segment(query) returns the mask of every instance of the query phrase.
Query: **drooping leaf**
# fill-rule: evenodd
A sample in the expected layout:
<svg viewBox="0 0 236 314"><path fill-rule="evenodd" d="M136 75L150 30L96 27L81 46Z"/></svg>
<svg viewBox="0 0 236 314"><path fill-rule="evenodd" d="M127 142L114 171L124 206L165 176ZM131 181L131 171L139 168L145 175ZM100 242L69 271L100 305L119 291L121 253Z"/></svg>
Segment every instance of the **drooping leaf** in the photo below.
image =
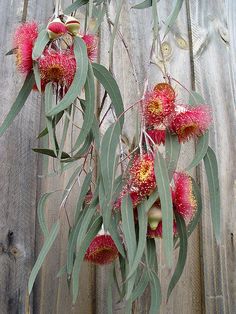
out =
<svg viewBox="0 0 236 314"><path fill-rule="evenodd" d="M88 0L77 0L75 1L64 10L64 13L67 15L71 14L72 12L76 10L80 7L88 3L90 1Z"/></svg>
<svg viewBox="0 0 236 314"><path fill-rule="evenodd" d="M149 274L151 290L151 303L150 307L149 314L157 314L159 311L161 303L162 296L161 292L161 288L160 281L157 275L154 271L150 271Z"/></svg>
<svg viewBox="0 0 236 314"><path fill-rule="evenodd" d="M21 89L17 97L10 110L5 119L0 127L0 136L2 136L7 129L11 124L24 105L32 89L35 82L33 72L32 70L27 76Z"/></svg>
<svg viewBox="0 0 236 314"><path fill-rule="evenodd" d="M55 134L53 124L53 119L50 117L46 117L46 124L48 132L50 142L52 146L52 150L53 150L55 156L57 156L58 151L57 148ZM52 108L53 92L53 87L52 82L50 82L46 85L45 92L45 109L46 113Z"/></svg>
<svg viewBox="0 0 236 314"><path fill-rule="evenodd" d="M83 262L84 256L91 242L95 236L96 236L100 229L102 224L102 218L100 217L96 219L84 238L83 239L82 244L79 248L79 250L77 250L76 257L73 268L72 277L72 284L73 300L73 304L75 304L79 291L79 274L82 262Z"/></svg>
<svg viewBox="0 0 236 314"><path fill-rule="evenodd" d="M112 238L120 254L125 258L126 255L125 254L124 248L122 243L120 235L118 231L116 221L115 219L111 219L111 222L108 230L111 235Z"/></svg>
<svg viewBox="0 0 236 314"><path fill-rule="evenodd" d="M76 61L76 72L72 83L67 92L60 102L52 109L47 113L47 116L54 116L66 109L70 106L81 92L86 80L88 69L88 63L87 48L83 40L79 37L75 37L74 40L74 53Z"/></svg>
<svg viewBox="0 0 236 314"><path fill-rule="evenodd" d="M170 188L170 184L166 165L165 161L162 156L158 151L155 157L155 161L154 166L156 179L160 198L162 213L162 229L164 249L167 265L171 268L173 261L173 209L171 193Z"/></svg>
<svg viewBox="0 0 236 314"><path fill-rule="evenodd" d="M94 79L93 70L91 64L89 63L88 69L88 73L85 85L85 93L84 114L84 119L82 127L73 149L74 150L78 149L82 143L83 143L90 131L93 125L94 118L95 102L95 90Z"/></svg>
<svg viewBox="0 0 236 314"><path fill-rule="evenodd" d="M180 244L179 255L176 267L173 275L170 282L169 287L168 285L167 300L168 300L171 294L171 293L179 280L181 276L186 262L187 254L187 246L188 242L187 238L187 232L184 219L182 216L177 213L175 214L177 227L178 235L180 240Z"/></svg>
<svg viewBox="0 0 236 314"><path fill-rule="evenodd" d="M56 276L58 278L59 278L65 274L66 274L66 268L67 270L66 265L63 265L60 269Z"/></svg>
<svg viewBox="0 0 236 314"><path fill-rule="evenodd" d="M193 168L197 166L204 157L206 155L208 147L209 139L209 132L206 133L200 137L196 145L195 151L195 155L194 158L190 164L186 169L186 171L188 171Z"/></svg>
<svg viewBox="0 0 236 314"><path fill-rule="evenodd" d="M75 221L79 220L78 219L79 213L83 204L85 197L86 196L90 186L92 179L92 172L89 172L86 176L82 185L81 188L77 204L77 206L75 214Z"/></svg>
<svg viewBox="0 0 236 314"><path fill-rule="evenodd" d="M93 68L94 74L98 81L102 84L104 88L107 92L112 102L117 118L120 116L119 121L121 128L122 128L124 121L124 115L123 117L124 107L123 102L119 88L115 80L112 75L104 66L99 64L94 63L92 64Z"/></svg>
<svg viewBox="0 0 236 314"><path fill-rule="evenodd" d="M34 266L31 272L28 283L28 290L29 294L31 293L33 285L35 281L37 275L42 265L45 258L48 253L58 234L60 225L58 220L52 227L50 232L44 243L44 244L41 250Z"/></svg>
<svg viewBox="0 0 236 314"><path fill-rule="evenodd" d="M43 233L45 238L47 238L49 234L48 228L45 221L44 208L45 210L45 204L49 196L58 191L54 191L52 192L46 193L41 196L39 201L38 203L37 212L39 224L41 229Z"/></svg>
<svg viewBox="0 0 236 314"><path fill-rule="evenodd" d="M134 9L144 9L152 6L152 0L146 0L134 6L131 7Z"/></svg>
<svg viewBox="0 0 236 314"><path fill-rule="evenodd" d="M170 14L167 19L165 23L166 27L164 34L164 38L170 30L174 24L177 18L182 6L183 2L183 0L176 0L176 1Z"/></svg>
<svg viewBox="0 0 236 314"><path fill-rule="evenodd" d="M64 113L65 112L61 112L53 118L53 125L55 125L56 127L57 124L61 119ZM39 134L37 138L39 139L40 138L48 134L48 132L47 127L43 129Z"/></svg>
<svg viewBox="0 0 236 314"><path fill-rule="evenodd" d="M146 269L145 268L141 277L132 294L132 302L133 302L143 294L148 285L150 278L148 273Z"/></svg>
<svg viewBox="0 0 236 314"><path fill-rule="evenodd" d="M168 131L166 131L166 140L165 144L166 154L167 166L170 179L171 179L175 170L177 166L178 161L181 148L181 144L179 143L177 135L172 134Z"/></svg>
<svg viewBox="0 0 236 314"><path fill-rule="evenodd" d="M35 152L46 155L56 158L57 158L57 155L55 155L54 151L50 149L42 148L33 148L32 150ZM70 158L70 154L69 156L66 152L62 152L61 158L64 159ZM57 151L58 153L58 150Z"/></svg>
<svg viewBox="0 0 236 314"><path fill-rule="evenodd" d="M129 195L126 195L122 200L121 205L122 225L124 237L127 249L127 253L130 266L131 265L132 265L134 260L137 248L137 244L135 231L134 222L133 207L131 199L130 199Z"/></svg>
<svg viewBox="0 0 236 314"><path fill-rule="evenodd" d="M127 279L129 279L134 273L138 267L144 252L145 247L146 243L147 223L147 217L144 204L143 206L142 204L138 205L138 215L139 231L139 235L137 249L135 257L128 274Z"/></svg>
<svg viewBox="0 0 236 314"><path fill-rule="evenodd" d="M191 91L190 95L189 96L189 100L188 102L189 104L194 106L200 104L204 104L205 102L204 98L198 93L195 91Z"/></svg>
<svg viewBox="0 0 236 314"><path fill-rule="evenodd" d="M36 85L39 92L41 92L41 79L39 70L38 63L36 62L34 62L33 67L33 69L35 80Z"/></svg>
<svg viewBox="0 0 236 314"><path fill-rule="evenodd" d="M33 60L37 60L42 54L46 46L49 41L49 39L47 29L42 29L39 34L34 45L33 51L32 54L32 58Z"/></svg>
<svg viewBox="0 0 236 314"><path fill-rule="evenodd" d="M82 165L79 165L72 174L68 181L65 189L62 195L61 199L61 203L62 205L69 194L72 188L75 181L78 177L80 172L81 172L82 168Z"/></svg>
<svg viewBox="0 0 236 314"><path fill-rule="evenodd" d="M109 226L111 215L111 209L115 184L115 179L117 164L116 152L119 141L120 131L120 126L117 122L108 128L102 139L100 150L100 162L102 179L100 184L104 185L100 187L100 192L104 191L103 200L103 205L102 207L103 211L104 227L106 231ZM101 198L102 200L102 193Z"/></svg>
<svg viewBox="0 0 236 314"><path fill-rule="evenodd" d="M204 158L204 161L206 172L208 183L210 199L211 211L212 222L215 236L217 242L219 243L220 239L221 222L220 215L220 191L219 186L218 169L217 160L214 152L209 146L206 154Z"/></svg>
<svg viewBox="0 0 236 314"><path fill-rule="evenodd" d="M159 196L158 189L155 189L153 193L152 191L152 193L147 200L146 199L144 206L145 204L145 211L147 212L153 205L157 200Z"/></svg>

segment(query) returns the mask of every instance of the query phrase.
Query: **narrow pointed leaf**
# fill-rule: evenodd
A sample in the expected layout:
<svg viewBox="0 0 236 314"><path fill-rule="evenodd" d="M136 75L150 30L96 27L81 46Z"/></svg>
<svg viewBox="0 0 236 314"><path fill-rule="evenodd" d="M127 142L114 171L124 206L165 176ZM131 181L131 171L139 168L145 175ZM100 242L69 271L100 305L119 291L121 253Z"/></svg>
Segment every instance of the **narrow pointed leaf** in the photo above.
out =
<svg viewBox="0 0 236 314"><path fill-rule="evenodd" d="M68 195L71 190L71 188L72 188L75 181L76 179L77 181L80 171L81 173L82 165L79 165L75 170L71 176L68 181L65 189L62 195L61 200L62 200L61 202L63 203L65 199Z"/></svg>
<svg viewBox="0 0 236 314"><path fill-rule="evenodd" d="M84 115L84 119L82 127L80 131L80 133L77 139L73 149L74 150L78 149L80 146L85 140L91 129L93 125L94 118L95 102L95 88L93 70L91 64L89 63L88 69L88 73L85 85L85 90Z"/></svg>
<svg viewBox="0 0 236 314"><path fill-rule="evenodd" d="M173 210L172 199L171 195L169 179L166 165L165 161L162 156L158 151L156 154L154 166L157 184L161 203L162 213L162 220L163 236L164 250L167 263L168 266L171 267L173 262Z"/></svg>
<svg viewBox="0 0 236 314"><path fill-rule="evenodd" d="M38 63L34 62L33 67L33 69L35 80L36 85L39 92L41 93L41 79L39 70Z"/></svg>
<svg viewBox="0 0 236 314"><path fill-rule="evenodd" d="M128 194L122 200L121 208L122 222L123 231L126 244L129 263L131 265L133 263L137 247L136 237L134 224L133 207L132 202Z"/></svg>
<svg viewBox="0 0 236 314"><path fill-rule="evenodd" d="M53 124L53 119L51 118L47 118L46 116L46 124L48 132L50 142L52 146L52 150L53 150L55 156L57 156L58 151L57 148L55 134ZM52 108L53 94L53 89L52 82L50 82L46 85L45 94L45 109L46 113Z"/></svg>
<svg viewBox="0 0 236 314"><path fill-rule="evenodd" d="M132 302L133 302L143 294L148 285L150 278L148 273L146 269L145 269L139 281L132 294Z"/></svg>
<svg viewBox="0 0 236 314"><path fill-rule="evenodd" d="M177 18L182 6L183 2L183 0L176 0L171 13L168 17L165 23L166 25L166 29L164 34L164 38L170 30L174 24Z"/></svg>
<svg viewBox="0 0 236 314"><path fill-rule="evenodd" d="M34 45L33 52L32 51L32 56L33 60L37 60L42 54L46 46L49 41L49 39L47 29L42 29L39 34L37 39Z"/></svg>
<svg viewBox="0 0 236 314"><path fill-rule="evenodd" d="M54 151L50 149L42 148L33 148L32 150L35 152L46 155L56 158L57 158L57 155L55 155ZM69 156L66 152L62 152L61 158L64 159L70 158L70 154Z"/></svg>
<svg viewBox="0 0 236 314"><path fill-rule="evenodd" d="M191 93L189 97L189 101L188 102L189 104L194 106L200 104L204 104L205 102L204 98L198 93L195 91L191 91Z"/></svg>
<svg viewBox="0 0 236 314"><path fill-rule="evenodd" d="M123 102L119 88L115 80L112 75L104 66L99 64L94 63L92 64L93 68L94 74L98 81L102 84L104 88L107 92L110 97L117 117L119 117L120 115L119 121L121 128L122 128L124 121L124 116L122 115L124 111L124 107Z"/></svg>
<svg viewBox="0 0 236 314"><path fill-rule="evenodd" d="M33 285L35 281L37 275L42 265L45 258L48 253L58 234L60 225L58 220L52 227L52 228L48 236L45 241L43 246L41 250L34 266L31 272L28 283L28 290L29 294L31 293Z"/></svg>
<svg viewBox="0 0 236 314"><path fill-rule="evenodd" d="M85 44L83 40L79 37L75 37L74 40L74 51L76 62L76 67L77 67L75 75L72 83L67 92L60 102L59 102L57 106L50 110L47 114L47 116L54 116L64 110L68 108L74 101L81 92L86 80L88 69L88 62L87 49Z"/></svg>
<svg viewBox="0 0 236 314"><path fill-rule="evenodd" d="M139 232L139 236L136 254L134 260L134 261L131 266L127 279L129 279L134 273L137 269L142 258L146 243L147 223L147 216L145 210L145 206L141 204L139 205L138 206L138 214Z"/></svg>
<svg viewBox="0 0 236 314"><path fill-rule="evenodd" d="M176 169L180 153L181 148L181 144L178 142L178 138L176 135L172 134L168 131L166 133L166 140L165 144L166 154L167 166L170 179L172 178L173 174Z"/></svg>
<svg viewBox="0 0 236 314"><path fill-rule="evenodd" d="M0 136L2 136L7 129L11 124L24 105L32 89L35 82L33 71L31 71L27 76L21 89L17 97L10 110L5 119L0 127Z"/></svg>
<svg viewBox="0 0 236 314"><path fill-rule="evenodd" d="M193 168L197 166L204 157L206 155L208 147L209 139L209 131L199 138L199 139L196 145L195 151L195 155L194 158L190 164L185 170L188 171Z"/></svg>
<svg viewBox="0 0 236 314"><path fill-rule="evenodd" d="M181 276L186 262L187 254L187 246L188 242L187 238L187 232L184 219L182 216L176 213L176 221L178 233L178 235L180 239L180 244L179 255L176 267L168 288L167 296L167 300L168 300L171 294L171 293L179 280Z"/></svg>
<svg viewBox="0 0 236 314"><path fill-rule="evenodd" d="M206 172L208 183L210 197L211 213L212 222L215 236L217 242L219 243L220 239L221 222L220 217L220 191L219 186L218 169L217 160L214 152L209 146L208 149L207 153L204 158L204 161Z"/></svg>
<svg viewBox="0 0 236 314"><path fill-rule="evenodd" d="M111 235L112 238L120 254L125 258L126 255L125 254L124 248L122 243L120 235L118 231L117 226L115 219L112 219L108 230Z"/></svg>
<svg viewBox="0 0 236 314"><path fill-rule="evenodd" d="M152 6L152 0L146 0L134 6L131 7L134 9L144 9Z"/></svg>
<svg viewBox="0 0 236 314"><path fill-rule="evenodd" d="M162 296L161 292L161 288L160 281L157 275L154 271L150 271L149 273L151 290L151 303L150 307L149 314L157 314L159 311L161 303Z"/></svg>
<svg viewBox="0 0 236 314"><path fill-rule="evenodd" d="M64 10L64 13L67 15L71 14L72 12L76 10L80 7L88 3L90 1L88 0L79 0L75 1Z"/></svg>
<svg viewBox="0 0 236 314"><path fill-rule="evenodd" d="M102 224L102 219L103 218L99 217L94 222L84 238L83 239L82 244L80 248L77 252L72 274L72 286L73 300L73 304L75 304L79 291L79 274L82 262L83 262L84 256L91 242L95 236L96 236L100 229Z"/></svg>

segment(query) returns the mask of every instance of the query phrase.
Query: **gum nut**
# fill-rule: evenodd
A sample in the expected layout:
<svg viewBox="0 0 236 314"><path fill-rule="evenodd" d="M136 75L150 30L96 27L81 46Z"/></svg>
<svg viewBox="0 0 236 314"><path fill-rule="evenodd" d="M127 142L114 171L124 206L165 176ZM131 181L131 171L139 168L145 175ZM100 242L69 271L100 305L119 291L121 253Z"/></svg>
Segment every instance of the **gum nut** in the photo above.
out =
<svg viewBox="0 0 236 314"><path fill-rule="evenodd" d="M55 39L63 35L67 32L67 29L64 23L58 18L55 19L49 23L47 28L49 37L51 39Z"/></svg>
<svg viewBox="0 0 236 314"><path fill-rule="evenodd" d="M154 206L149 210L148 215L148 220L153 221L155 221L160 222L162 219L162 213L160 208L155 206Z"/></svg>
<svg viewBox="0 0 236 314"><path fill-rule="evenodd" d="M157 221L150 221L149 224L150 229L152 230L156 230L156 229L158 226L159 222Z"/></svg>
<svg viewBox="0 0 236 314"><path fill-rule="evenodd" d="M80 27L80 23L76 18L69 16L67 19L65 24L68 31L73 34L75 35L78 34Z"/></svg>

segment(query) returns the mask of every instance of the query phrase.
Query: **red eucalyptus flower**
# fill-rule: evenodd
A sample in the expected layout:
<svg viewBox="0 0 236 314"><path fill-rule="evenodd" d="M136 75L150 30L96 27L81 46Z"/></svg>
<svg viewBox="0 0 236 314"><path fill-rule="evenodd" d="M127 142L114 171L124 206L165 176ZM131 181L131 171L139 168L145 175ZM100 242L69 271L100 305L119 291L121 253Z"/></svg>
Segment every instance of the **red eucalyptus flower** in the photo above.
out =
<svg viewBox="0 0 236 314"><path fill-rule="evenodd" d="M90 61L94 61L96 59L97 55L98 43L98 39L95 35L89 34L84 34L82 38L85 43L87 47L88 59L89 57Z"/></svg>
<svg viewBox="0 0 236 314"><path fill-rule="evenodd" d="M104 235L97 235L93 240L87 250L84 259L89 262L100 265L103 265L111 263L117 258L119 254L116 246L111 236L103 234Z"/></svg>
<svg viewBox="0 0 236 314"><path fill-rule="evenodd" d="M164 145L165 143L166 131L161 129L151 129L146 131L148 135L149 135L152 140L148 139L151 145L153 140L154 143L158 145L162 144Z"/></svg>
<svg viewBox="0 0 236 314"><path fill-rule="evenodd" d="M158 125L166 120L166 118L170 116L174 111L175 106L174 103L175 98L175 94L171 86L167 84L163 83L159 84L157 84L151 92L147 92L143 103L144 107L143 113L144 113L146 124L151 126L156 125Z"/></svg>
<svg viewBox="0 0 236 314"><path fill-rule="evenodd" d="M53 82L58 83L61 85L70 86L73 80L76 69L76 61L74 56L70 50L62 51L56 51L52 49L46 49L42 55L39 60L39 67L41 78L43 85L45 85L49 82Z"/></svg>
<svg viewBox="0 0 236 314"><path fill-rule="evenodd" d="M197 204L195 197L193 193L193 189L191 177L185 173L177 172L174 175L174 181L175 187L173 191L172 190L172 195L174 207L174 211L179 213L179 214L183 216L184 219L191 220L193 217L196 210Z"/></svg>
<svg viewBox="0 0 236 314"><path fill-rule="evenodd" d="M177 134L179 142L185 142L192 138L194 138L203 135L208 129L212 120L210 109L207 105L201 105L196 107L180 106L177 107L178 113L174 117L170 124L170 130Z"/></svg>
<svg viewBox="0 0 236 314"><path fill-rule="evenodd" d="M38 36L38 27L37 23L33 22L28 22L21 25L16 29L13 40L14 46L15 48L16 46L16 64L17 68L20 72L24 74L28 74L32 69L33 67L32 52L34 44Z"/></svg>

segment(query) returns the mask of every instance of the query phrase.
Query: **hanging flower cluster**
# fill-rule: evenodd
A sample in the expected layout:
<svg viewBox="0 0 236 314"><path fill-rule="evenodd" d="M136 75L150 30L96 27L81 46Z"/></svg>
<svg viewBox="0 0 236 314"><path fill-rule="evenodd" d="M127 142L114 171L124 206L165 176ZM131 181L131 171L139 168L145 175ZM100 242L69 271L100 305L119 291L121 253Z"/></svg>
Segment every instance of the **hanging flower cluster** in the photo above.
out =
<svg viewBox="0 0 236 314"><path fill-rule="evenodd" d="M96 36L91 34L80 34L80 23L76 18L64 15L62 18L56 18L50 22L47 27L48 36L50 40L38 60L37 59L41 82L41 90L44 91L47 83L51 82L55 84L55 86L64 88L65 93L68 89L73 81L76 70L76 62L73 47L73 37L77 36L81 37L86 45L88 57L93 62L96 58L98 41ZM39 35L38 24L34 22L28 22L19 26L16 30L14 36L13 45L16 55L16 64L19 71L26 75L33 69L33 63L32 54L35 42ZM36 85L33 89L37 90Z"/></svg>

